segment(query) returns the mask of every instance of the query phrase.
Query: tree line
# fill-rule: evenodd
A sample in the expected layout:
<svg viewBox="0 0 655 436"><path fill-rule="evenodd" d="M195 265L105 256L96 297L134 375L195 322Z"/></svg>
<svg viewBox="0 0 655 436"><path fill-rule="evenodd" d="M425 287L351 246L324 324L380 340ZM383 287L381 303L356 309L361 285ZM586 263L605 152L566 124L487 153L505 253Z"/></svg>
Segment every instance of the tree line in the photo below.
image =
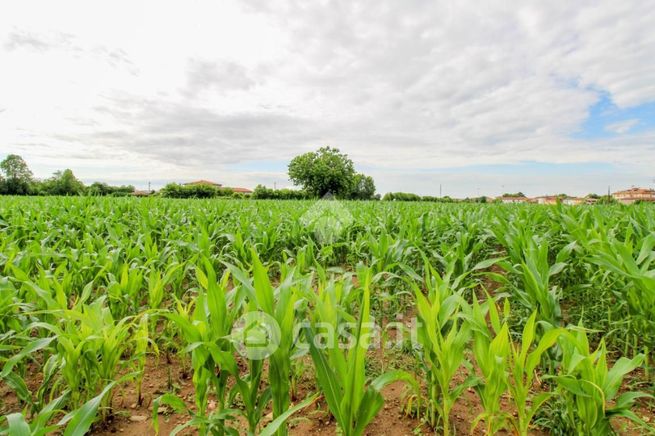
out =
<svg viewBox="0 0 655 436"><path fill-rule="evenodd" d="M187 198L206 198L227 197L244 198L244 194L235 192L229 188L218 187L210 184L197 184L183 185L176 183L169 183L159 191L159 196L170 198L178 198L182 199Z"/></svg>
<svg viewBox="0 0 655 436"><path fill-rule="evenodd" d="M15 154L9 154L0 164L0 194L9 195L77 195L120 196L131 195L135 190L133 185L113 186L104 183L96 182L86 187L74 174L70 169L56 171L50 178L43 180L35 179L32 172L23 158Z"/></svg>
<svg viewBox="0 0 655 436"><path fill-rule="evenodd" d="M372 177L356 171L353 161L338 149L330 147L323 147L315 151L302 154L292 159L288 166L289 179L301 189L272 189L260 184L256 187L251 195L233 192L230 188L222 188L206 184L183 185L176 183L169 183L159 191L159 196L171 198L214 198L221 197L286 200L314 199L327 197L348 200L418 201L431 202L451 202L462 201L483 203L487 201L486 197L458 200L447 197L420 196L412 193L392 192L386 194L381 198L377 191ZM133 185L113 186L98 181L86 187L69 169L55 172L52 177L44 180L36 180L24 159L20 155L10 154L0 164L0 194L13 195L84 195L107 196L126 196L134 193L135 189Z"/></svg>

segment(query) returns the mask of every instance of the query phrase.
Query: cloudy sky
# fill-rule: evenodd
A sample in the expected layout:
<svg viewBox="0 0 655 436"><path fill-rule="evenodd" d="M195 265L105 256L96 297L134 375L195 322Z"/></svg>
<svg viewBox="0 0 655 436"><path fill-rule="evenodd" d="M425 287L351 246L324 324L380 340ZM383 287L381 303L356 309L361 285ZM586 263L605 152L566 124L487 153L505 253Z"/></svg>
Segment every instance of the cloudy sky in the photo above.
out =
<svg viewBox="0 0 655 436"><path fill-rule="evenodd" d="M82 180L159 186L165 182L210 179L227 185L253 187L257 184L289 186L285 168L293 156L328 144L349 154L359 170L374 176L379 192L406 191L429 194L464 196L520 190L530 195L558 192L580 194L655 184L655 9L649 1L400 1L143 1L79 2L23 1L0 5L0 157L12 152L23 155L37 177L46 177L59 168L71 168Z"/></svg>

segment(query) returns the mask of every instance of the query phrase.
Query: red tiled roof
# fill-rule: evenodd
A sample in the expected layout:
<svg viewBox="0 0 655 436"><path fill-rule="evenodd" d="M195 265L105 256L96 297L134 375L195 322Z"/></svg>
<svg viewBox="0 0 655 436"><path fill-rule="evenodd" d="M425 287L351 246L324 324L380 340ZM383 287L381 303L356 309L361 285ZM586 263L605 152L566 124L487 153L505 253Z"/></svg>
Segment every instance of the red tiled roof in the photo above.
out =
<svg viewBox="0 0 655 436"><path fill-rule="evenodd" d="M621 191L614 192L613 195L620 194L650 194L655 195L655 190L646 188L642 188L634 187L629 189Z"/></svg>
<svg viewBox="0 0 655 436"><path fill-rule="evenodd" d="M203 179L191 182L185 183L183 184L185 185L211 185L220 187L222 186L221 184L206 180L201 180Z"/></svg>

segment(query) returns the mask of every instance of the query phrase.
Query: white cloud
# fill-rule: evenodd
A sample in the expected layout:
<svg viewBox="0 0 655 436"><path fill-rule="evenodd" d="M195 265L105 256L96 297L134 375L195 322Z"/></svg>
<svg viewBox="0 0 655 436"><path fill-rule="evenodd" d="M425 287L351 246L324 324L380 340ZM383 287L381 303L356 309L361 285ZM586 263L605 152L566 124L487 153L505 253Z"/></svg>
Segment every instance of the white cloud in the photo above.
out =
<svg viewBox="0 0 655 436"><path fill-rule="evenodd" d="M639 123L639 119L630 119L610 124L605 127L607 131L619 134L623 134L628 132L635 126Z"/></svg>
<svg viewBox="0 0 655 436"><path fill-rule="evenodd" d="M420 192L424 185L416 170L538 161L558 163L601 162L625 166L655 164L653 132L628 135L632 125L616 123L606 129L623 134L621 142L611 139L585 140L572 139L603 91L621 108L655 101L655 10L639 1L472 2L466 1L380 3L372 0L307 2L290 0L265 2L215 2L119 1L100 5L82 1L26 1L5 6L0 18L0 108L0 152L21 152L42 177L54 168L70 167L82 175L113 180L192 179L194 174L254 184L284 176L278 173L236 173L229 166L253 160L283 160L322 145L338 146L361 165L380 175L377 179L380 188L398 190L382 173L399 170L398 186Z"/></svg>

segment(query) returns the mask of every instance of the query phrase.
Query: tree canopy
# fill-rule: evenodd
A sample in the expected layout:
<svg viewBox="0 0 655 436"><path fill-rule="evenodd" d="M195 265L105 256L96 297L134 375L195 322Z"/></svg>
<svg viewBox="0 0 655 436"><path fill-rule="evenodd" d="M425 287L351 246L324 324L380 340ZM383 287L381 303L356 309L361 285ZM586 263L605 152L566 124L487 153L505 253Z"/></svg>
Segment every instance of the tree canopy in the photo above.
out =
<svg viewBox="0 0 655 436"><path fill-rule="evenodd" d="M63 171L58 171L54 173L52 177L44 182L45 190L52 195L79 195L84 193L85 187L83 183L79 180L78 180L70 169L66 169Z"/></svg>
<svg viewBox="0 0 655 436"><path fill-rule="evenodd" d="M359 173L354 176L350 198L364 200L371 199L375 197L375 186L373 178L370 176L366 176L365 174Z"/></svg>
<svg viewBox="0 0 655 436"><path fill-rule="evenodd" d="M338 148L323 147L314 152L309 152L295 157L290 163L288 169L289 178L296 185L302 186L303 190L310 196L321 197L331 194L341 198L366 199L373 198L376 189L372 177L356 173L353 162L346 154L340 152Z"/></svg>
<svg viewBox="0 0 655 436"><path fill-rule="evenodd" d="M2 180L2 191L7 194L14 195L24 195L29 193L33 175L27 164L20 155L10 154L0 163L0 168L4 174L4 180Z"/></svg>
<svg viewBox="0 0 655 436"><path fill-rule="evenodd" d="M131 195L135 190L133 185L118 186L112 186L105 183L96 182L87 188L80 180L76 178L72 170L68 169L61 171L56 171L53 176L45 180L36 180L24 159L20 155L10 154L0 163L0 194L19 195L105 195L118 196Z"/></svg>

